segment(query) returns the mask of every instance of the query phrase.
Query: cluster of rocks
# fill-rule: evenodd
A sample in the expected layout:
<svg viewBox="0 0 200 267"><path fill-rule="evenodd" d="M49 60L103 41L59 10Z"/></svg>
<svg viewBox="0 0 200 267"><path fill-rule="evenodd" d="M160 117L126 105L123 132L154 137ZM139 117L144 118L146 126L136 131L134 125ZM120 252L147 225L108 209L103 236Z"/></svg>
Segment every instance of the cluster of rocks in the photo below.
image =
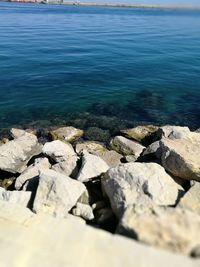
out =
<svg viewBox="0 0 200 267"><path fill-rule="evenodd" d="M104 144L93 141L86 141L81 138L85 132L73 127L64 127L48 132L49 140L39 139L36 133L29 130L11 129L12 140L5 139L0 144L0 177L1 181L0 194L0 223L3 210L5 206L26 209L34 216L51 216L64 221L69 219L76 218L75 222L83 221L97 228L102 228L114 233L130 237L142 244L154 246L158 252L162 249L198 258L200 257L200 132L191 132L188 127L168 126L160 127L149 125L124 130L110 140L109 144Z"/></svg>

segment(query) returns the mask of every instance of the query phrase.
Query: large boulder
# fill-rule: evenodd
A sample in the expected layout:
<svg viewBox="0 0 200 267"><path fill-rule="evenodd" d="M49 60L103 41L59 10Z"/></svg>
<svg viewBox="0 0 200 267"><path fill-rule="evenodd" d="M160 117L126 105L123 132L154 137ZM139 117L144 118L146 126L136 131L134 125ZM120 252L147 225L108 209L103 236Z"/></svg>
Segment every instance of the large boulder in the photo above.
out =
<svg viewBox="0 0 200 267"><path fill-rule="evenodd" d="M20 189L27 180L33 179L39 175L39 171L41 171L43 169L49 169L51 166L47 158L37 158L32 165L31 165L23 172L21 174L16 180L15 183L15 187L18 191Z"/></svg>
<svg viewBox="0 0 200 267"><path fill-rule="evenodd" d="M70 211L73 206L75 206L79 198L83 193L86 189L84 185L80 182L72 179L66 176L56 172L52 170L43 170L40 174L39 184L37 190L34 202L33 209L36 213L47 213L54 216L59 217L65 217L68 212Z"/></svg>
<svg viewBox="0 0 200 267"><path fill-rule="evenodd" d="M72 142L77 139L81 137L83 134L83 130L75 128L76 127L69 126L67 127L62 127L57 129L50 132L50 135L53 140L64 140L68 142Z"/></svg>
<svg viewBox="0 0 200 267"><path fill-rule="evenodd" d="M178 207L182 207L181 208L190 210L200 215L200 184L199 182L195 182L193 186L188 190L180 200L178 204Z"/></svg>
<svg viewBox="0 0 200 267"><path fill-rule="evenodd" d="M109 169L102 180L102 186L110 200L112 208L118 218L122 218L121 217L128 206L137 203L147 203L151 201L158 205L175 205L180 195L184 192L182 188L169 176L161 166L155 163L127 163L119 166L118 167Z"/></svg>
<svg viewBox="0 0 200 267"><path fill-rule="evenodd" d="M179 139L173 140L163 138L160 142L161 154L162 154L161 159L162 164L163 166L166 170L167 171L175 176L188 180L195 180L200 181L200 159L199 155L200 151L200 144L191 142L191 141L183 139Z"/></svg>
<svg viewBox="0 0 200 267"><path fill-rule="evenodd" d="M191 143L196 143L200 144L200 133L196 132L192 132L188 127L174 126L167 125L162 127L161 127L157 130L156 135L159 140L163 138L172 139L172 140L177 139L183 139L193 142Z"/></svg>
<svg viewBox="0 0 200 267"><path fill-rule="evenodd" d="M200 244L200 216L189 211L178 208L160 207L152 206L152 207L141 205L134 205L128 207L122 219L118 228L117 232L129 236L133 237L140 241L144 243L175 252L190 254L192 250Z"/></svg>
<svg viewBox="0 0 200 267"><path fill-rule="evenodd" d="M78 154L80 154L85 151L86 151L91 154L98 156L104 160L108 165L110 167L115 167L121 163L121 158L122 160L123 156L114 150L109 150L102 145L101 143L91 141L87 141L85 142L79 143L76 145L76 149L75 149Z"/></svg>
<svg viewBox="0 0 200 267"><path fill-rule="evenodd" d="M119 153L125 155L134 155L135 157L135 159L137 159L145 148L145 147L134 141L128 139L122 136L116 136L111 140L110 145L112 149L117 151Z"/></svg>
<svg viewBox="0 0 200 267"><path fill-rule="evenodd" d="M17 191L7 191L3 188L0 187L0 200L2 201L6 201L13 204L17 204L20 205L24 207L28 207L30 203L31 197L31 192Z"/></svg>
<svg viewBox="0 0 200 267"><path fill-rule="evenodd" d="M68 176L72 175L72 174L76 168L78 158L71 144L70 143L66 143L59 140L54 141L50 142L49 142L44 145L43 149L43 153L51 158L55 163L52 168L53 169L58 172L59 172Z"/></svg>
<svg viewBox="0 0 200 267"><path fill-rule="evenodd" d="M177 267L199 267L199 260L193 260L183 255L179 255L144 245L119 235L113 235L105 231L100 230L96 228L85 225L78 217L71 216L66 219L59 219L41 215L35 215L29 210L16 205L9 205L9 203L0 201L0 246L1 250L0 257L1 267L13 266L46 267L64 266L81 267L85 266L90 267L111 267L109 266L120 267L122 266L131 267L135 266L140 267L148 266L149 267L166 267L170 266Z"/></svg>
<svg viewBox="0 0 200 267"><path fill-rule="evenodd" d="M24 132L23 130L23 135L22 133L18 135L19 137L13 140L8 142L0 147L0 170L1 170L13 173L20 173L24 171L28 162L32 157L41 153L42 148L40 144L39 144L36 136L32 134Z"/></svg>
<svg viewBox="0 0 200 267"><path fill-rule="evenodd" d="M82 165L80 170L77 176L77 180L81 181L82 182L86 182L101 175L101 174L106 172L109 168L109 167L105 161L99 157L95 155L90 154L85 152L83 155L82 160Z"/></svg>
<svg viewBox="0 0 200 267"><path fill-rule="evenodd" d="M54 140L56 141L48 142L44 145L43 150L42 150L44 154L45 154L51 158L56 162L60 162L66 160L70 157L75 156L76 154L71 144L63 142L59 140Z"/></svg>
<svg viewBox="0 0 200 267"><path fill-rule="evenodd" d="M166 125L161 127L157 130L156 134L159 139L165 138L174 139L187 139L188 135L191 133L189 128L188 127L174 126L168 125Z"/></svg>

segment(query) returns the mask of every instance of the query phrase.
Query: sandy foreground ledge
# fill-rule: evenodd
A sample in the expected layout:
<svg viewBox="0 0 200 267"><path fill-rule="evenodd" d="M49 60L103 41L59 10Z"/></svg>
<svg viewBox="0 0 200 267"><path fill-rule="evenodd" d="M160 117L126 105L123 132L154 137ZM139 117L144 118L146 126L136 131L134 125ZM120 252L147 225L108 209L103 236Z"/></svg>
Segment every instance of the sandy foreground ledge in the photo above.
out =
<svg viewBox="0 0 200 267"><path fill-rule="evenodd" d="M48 267L61 267L68 266L72 267L95 266L131 266L136 266L141 267L146 266L150 267L171 266L175 267L184 266L196 267L200 265L200 261L194 261L184 256L177 255L153 248L142 245L130 239L108 233L104 231L87 226L77 218L69 218L61 220L44 215L35 215L28 210L17 205L6 203L1 201L0 204L0 261L2 267L18 266L23 267L35 267L39 266Z"/></svg>

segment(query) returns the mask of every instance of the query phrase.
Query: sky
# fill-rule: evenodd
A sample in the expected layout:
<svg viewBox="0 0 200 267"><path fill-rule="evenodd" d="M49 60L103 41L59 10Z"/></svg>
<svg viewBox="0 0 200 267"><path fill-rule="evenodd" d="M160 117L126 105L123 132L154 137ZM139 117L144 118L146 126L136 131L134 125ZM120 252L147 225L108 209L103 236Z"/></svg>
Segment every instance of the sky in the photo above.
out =
<svg viewBox="0 0 200 267"><path fill-rule="evenodd" d="M200 0L95 0L95 2L101 2L124 3L130 3L135 4L133 3L150 4L178 4L191 5L196 4L200 5ZM94 2L94 0L89 0L92 2ZM90 2L85 0L84 0L86 2Z"/></svg>

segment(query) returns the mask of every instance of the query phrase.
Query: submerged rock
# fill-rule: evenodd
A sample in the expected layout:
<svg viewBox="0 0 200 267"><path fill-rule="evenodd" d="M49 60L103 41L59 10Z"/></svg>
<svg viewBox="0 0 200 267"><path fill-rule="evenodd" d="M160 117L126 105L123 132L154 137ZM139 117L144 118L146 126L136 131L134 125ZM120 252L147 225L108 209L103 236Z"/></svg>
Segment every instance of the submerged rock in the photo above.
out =
<svg viewBox="0 0 200 267"><path fill-rule="evenodd" d="M85 139L95 141L103 142L107 142L109 140L110 136L110 134L108 130L104 130L100 128L96 127L91 127L87 128L84 134Z"/></svg>
<svg viewBox="0 0 200 267"><path fill-rule="evenodd" d="M118 233L133 237L142 242L146 244L152 245L160 248L169 250L173 252L183 253L189 255L194 247L200 244L200 216L197 215L189 211L178 208L160 207L134 205L128 207L121 221L117 231Z"/></svg>
<svg viewBox="0 0 200 267"><path fill-rule="evenodd" d="M52 139L53 140L60 140L64 141L64 140L68 142L72 142L81 137L83 134L84 133L83 130L75 128L76 127L69 126L67 127L62 127L57 129L50 132L50 136Z"/></svg>
<svg viewBox="0 0 200 267"><path fill-rule="evenodd" d="M38 214L43 213L47 213L56 217L65 217L74 205L75 206L80 196L82 195L86 188L82 183L72 179L66 176L56 172L52 170L44 170L40 172L40 176L39 183L34 202L33 206L33 210Z"/></svg>
<svg viewBox="0 0 200 267"><path fill-rule="evenodd" d="M111 206L114 212L118 218L122 218L121 217L128 206L137 203L148 203L152 201L158 205L162 205L166 206L171 205L175 205L177 201L180 196L184 191L165 171L161 166L155 163L126 163L115 168L111 168L104 176L102 180L102 186L110 200Z"/></svg>
<svg viewBox="0 0 200 267"><path fill-rule="evenodd" d="M40 144L39 144L36 136L35 135L24 132L24 134L17 138L1 146L0 147L0 170L1 170L13 173L20 173L24 171L28 162L32 157L41 153L42 148Z"/></svg>

